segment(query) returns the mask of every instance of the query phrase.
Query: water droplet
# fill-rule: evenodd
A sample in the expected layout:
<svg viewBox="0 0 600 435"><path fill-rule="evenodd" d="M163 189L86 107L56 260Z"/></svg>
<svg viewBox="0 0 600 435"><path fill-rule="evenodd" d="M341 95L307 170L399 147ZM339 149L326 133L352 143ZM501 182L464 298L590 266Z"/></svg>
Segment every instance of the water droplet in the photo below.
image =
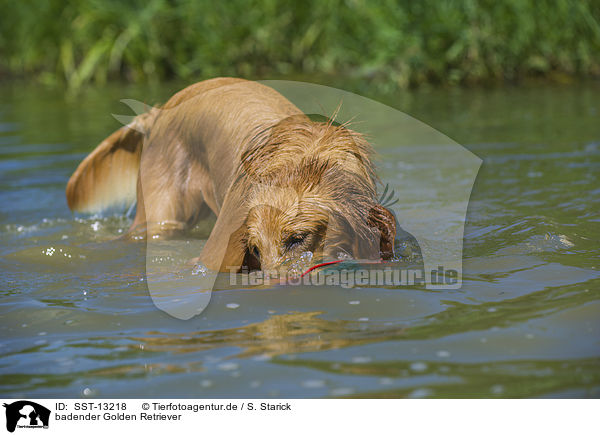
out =
<svg viewBox="0 0 600 435"><path fill-rule="evenodd" d="M313 257L313 253L310 251L303 251L300 255L292 257L287 257L283 260L282 264L287 267L287 272L290 277L294 277L299 276L302 272L310 267Z"/></svg>
<svg viewBox="0 0 600 435"><path fill-rule="evenodd" d="M428 367L426 363L422 362L415 362L410 365L410 369L413 371L418 372L422 372L426 370L427 370Z"/></svg>
<svg viewBox="0 0 600 435"><path fill-rule="evenodd" d="M565 235L559 235L558 238L561 243L566 247L569 248L574 246L574 243L569 240Z"/></svg>
<svg viewBox="0 0 600 435"><path fill-rule="evenodd" d="M542 177L543 175L543 173L538 171L529 171L527 174L527 175L529 178L533 178Z"/></svg>
<svg viewBox="0 0 600 435"><path fill-rule="evenodd" d="M83 391L83 395L87 397L90 397L96 395L96 390L86 387Z"/></svg>
<svg viewBox="0 0 600 435"><path fill-rule="evenodd" d="M352 258L352 256L347 253L342 251L337 254L337 259L340 260L344 261L351 260Z"/></svg>
<svg viewBox="0 0 600 435"><path fill-rule="evenodd" d="M191 273L193 275L199 275L203 277L205 277L206 276L208 271L206 267L204 265L200 264L196 264L192 270Z"/></svg>
<svg viewBox="0 0 600 435"><path fill-rule="evenodd" d="M304 380L301 385L305 388L321 388L325 386L325 382L322 380Z"/></svg>
<svg viewBox="0 0 600 435"><path fill-rule="evenodd" d="M499 384L497 385L492 386L490 390L492 394L498 395L503 394L504 390L504 386Z"/></svg>
<svg viewBox="0 0 600 435"><path fill-rule="evenodd" d="M424 388L421 388L414 390L407 396L410 398L424 398L430 395L431 395L432 391L430 389Z"/></svg>
<svg viewBox="0 0 600 435"><path fill-rule="evenodd" d="M355 390L352 388L346 387L342 387L340 388L336 388L332 390L331 391L331 395L335 396L339 396L348 395L354 393Z"/></svg>
<svg viewBox="0 0 600 435"><path fill-rule="evenodd" d="M231 362L225 362L218 365L218 369L225 371L232 371L238 369L239 365L237 363Z"/></svg>

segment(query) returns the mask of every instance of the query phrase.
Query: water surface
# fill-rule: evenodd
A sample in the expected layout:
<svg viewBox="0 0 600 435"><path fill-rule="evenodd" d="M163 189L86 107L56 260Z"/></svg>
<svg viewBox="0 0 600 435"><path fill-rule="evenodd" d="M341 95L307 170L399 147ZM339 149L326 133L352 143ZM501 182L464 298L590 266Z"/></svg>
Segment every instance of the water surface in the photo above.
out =
<svg viewBox="0 0 600 435"><path fill-rule="evenodd" d="M144 244L117 240L130 224L128 217L71 216L63 192L70 173L92 148L119 125L109 114L128 112L118 100L129 97L151 103L163 101L182 84L149 87L116 85L85 90L78 98L65 98L63 92L20 83L0 85L0 395L11 397L574 397L600 397L600 277L598 256L600 195L600 88L599 84L489 90L426 90L390 96L368 95L422 120L468 148L484 160L473 190L465 227L464 284L460 290L431 291L421 288L380 288L286 287L216 291L206 311L191 320L179 321L156 309L150 298L145 279Z"/></svg>

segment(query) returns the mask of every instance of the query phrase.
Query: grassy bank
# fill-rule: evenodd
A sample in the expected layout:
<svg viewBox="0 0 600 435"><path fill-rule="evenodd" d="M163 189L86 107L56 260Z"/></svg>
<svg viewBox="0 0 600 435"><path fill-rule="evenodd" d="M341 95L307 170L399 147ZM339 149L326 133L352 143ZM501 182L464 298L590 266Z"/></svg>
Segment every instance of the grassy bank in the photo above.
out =
<svg viewBox="0 0 600 435"><path fill-rule="evenodd" d="M139 81L157 81L171 78L194 79L225 75L266 78L310 74L336 75L367 80L382 89L407 87L427 82L443 84L501 82L515 82L528 77L562 78L600 75L600 0L421 0L373 1L355 0L311 1L263 0L217 2L197 0L62 0L8 2L0 0L0 71L11 76L35 77L45 82L66 81L73 90L91 81L102 83L112 78Z"/></svg>

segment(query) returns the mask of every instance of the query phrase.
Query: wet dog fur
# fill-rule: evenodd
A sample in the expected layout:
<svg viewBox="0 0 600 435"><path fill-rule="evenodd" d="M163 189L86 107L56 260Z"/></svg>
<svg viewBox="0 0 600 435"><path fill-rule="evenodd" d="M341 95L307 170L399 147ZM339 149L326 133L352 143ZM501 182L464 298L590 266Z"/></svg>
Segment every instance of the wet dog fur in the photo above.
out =
<svg viewBox="0 0 600 435"><path fill-rule="evenodd" d="M308 251L314 254L314 259L354 258L359 259L388 259L392 257L396 227L394 215L377 201L375 169L372 162L372 149L363 136L344 125L313 121L275 90L255 82L229 78L220 78L197 83L177 93L163 106L140 116L105 139L79 166L69 181L66 192L69 208L81 212L98 212L110 207L137 201L136 217L128 233L162 237L189 228L212 211L218 218L198 260L211 270L279 270L289 261Z"/></svg>

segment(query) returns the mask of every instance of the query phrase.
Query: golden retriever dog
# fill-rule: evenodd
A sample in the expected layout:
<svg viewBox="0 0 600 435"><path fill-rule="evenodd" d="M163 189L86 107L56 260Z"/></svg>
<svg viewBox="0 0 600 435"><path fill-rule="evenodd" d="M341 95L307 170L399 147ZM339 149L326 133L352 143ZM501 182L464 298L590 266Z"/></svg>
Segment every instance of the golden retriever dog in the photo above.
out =
<svg viewBox="0 0 600 435"><path fill-rule="evenodd" d="M376 182L371 147L362 135L330 120L323 122L313 121L274 89L255 82L232 78L217 78L192 85L177 93L162 107L152 109L110 135L81 163L68 182L66 192L69 208L79 212L98 212L110 207L137 202L136 215L129 232L133 234L145 233L148 238L164 237L191 227L201 218L213 213L217 216L215 225L197 260L209 269L217 271L248 270L280 270L307 252L311 253L312 262L343 258L378 260L392 259L396 227L394 215L377 201Z"/></svg>

